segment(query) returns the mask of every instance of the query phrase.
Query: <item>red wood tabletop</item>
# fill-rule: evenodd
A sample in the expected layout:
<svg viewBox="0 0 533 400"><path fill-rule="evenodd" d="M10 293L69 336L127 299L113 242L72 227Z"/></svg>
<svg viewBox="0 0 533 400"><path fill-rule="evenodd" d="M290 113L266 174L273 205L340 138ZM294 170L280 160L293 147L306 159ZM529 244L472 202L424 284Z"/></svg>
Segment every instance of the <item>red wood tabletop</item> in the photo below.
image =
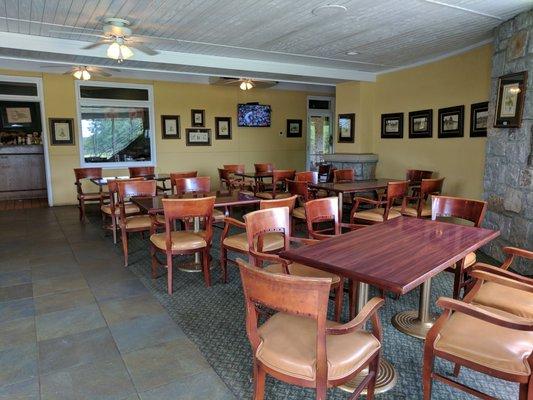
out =
<svg viewBox="0 0 533 400"><path fill-rule="evenodd" d="M327 183L325 182L321 183L309 184L309 188L321 189L333 192L340 193L352 193L369 191L387 188L388 182L399 181L396 179L379 178L381 179L360 180L352 182L344 183Z"/></svg>

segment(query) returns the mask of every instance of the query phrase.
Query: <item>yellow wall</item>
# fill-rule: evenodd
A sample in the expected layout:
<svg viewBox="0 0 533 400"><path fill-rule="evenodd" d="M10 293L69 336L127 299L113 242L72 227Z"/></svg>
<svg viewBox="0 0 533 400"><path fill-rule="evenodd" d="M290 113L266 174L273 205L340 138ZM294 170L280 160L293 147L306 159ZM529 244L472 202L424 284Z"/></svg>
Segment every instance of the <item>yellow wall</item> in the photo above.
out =
<svg viewBox="0 0 533 400"><path fill-rule="evenodd" d="M471 104L488 100L490 89L490 74L492 50L491 46L487 45L462 54L424 65L387 74L379 75L375 83L348 82L337 86L336 101L338 113L356 112L356 143L348 145L336 145L336 152L375 152L379 157L377 172L378 177L403 178L407 168L436 170L438 176L446 177L444 189L447 194L476 198L481 198L485 157L485 138L469 138ZM465 105L464 131L466 135L462 138L438 139L438 109L458 105ZM408 139L408 112L423 109L433 109L433 138L421 139ZM404 139L380 139L381 114L404 112Z"/></svg>
<svg viewBox="0 0 533 400"><path fill-rule="evenodd" d="M218 177L217 168L226 163L244 163L248 168L253 167L253 162L273 162L277 168L291 168L302 170L305 165L305 134L301 138L285 138L286 119L302 119L305 133L307 113L306 100L309 93L297 91L267 90L254 89L246 93L235 87L222 87L203 84L192 84L157 81L147 81L110 79L116 81L153 84L155 119L155 129L157 160L156 171L166 173L174 171L197 169L201 175L212 177L213 187L218 188ZM76 202L73 169L80 166L78 135L74 146L49 146L50 163L54 205L71 204ZM75 86L73 77L55 74L20 73L0 70L0 74L38 76L42 77L46 118L74 118L77 126ZM238 128L236 119L237 103L256 102L272 105L272 126L268 128ZM212 147L185 146L185 128L190 127L191 119L191 109L205 109L206 127L212 129ZM181 140L162 140L161 135L161 115L181 115ZM214 133L214 120L215 116L232 118L232 140L216 140ZM104 176L127 175L127 170L104 170Z"/></svg>

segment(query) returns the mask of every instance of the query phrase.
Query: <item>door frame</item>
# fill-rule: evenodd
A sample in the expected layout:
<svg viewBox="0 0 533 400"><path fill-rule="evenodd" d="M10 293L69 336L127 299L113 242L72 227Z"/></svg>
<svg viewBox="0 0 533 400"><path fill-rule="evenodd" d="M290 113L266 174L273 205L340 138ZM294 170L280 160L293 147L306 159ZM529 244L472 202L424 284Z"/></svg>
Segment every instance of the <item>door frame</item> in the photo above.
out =
<svg viewBox="0 0 533 400"><path fill-rule="evenodd" d="M307 97L307 101L306 105L307 111L307 121L306 144L306 170L310 169L309 149L310 137L310 120L311 116L329 116L331 123L331 128L330 130L333 138L335 138L335 125L334 121L335 113L335 97L329 96L315 96L311 95ZM309 108L309 100L326 100L330 102L330 106L328 110L318 110ZM335 139L333 140L332 147L333 154L335 151Z"/></svg>

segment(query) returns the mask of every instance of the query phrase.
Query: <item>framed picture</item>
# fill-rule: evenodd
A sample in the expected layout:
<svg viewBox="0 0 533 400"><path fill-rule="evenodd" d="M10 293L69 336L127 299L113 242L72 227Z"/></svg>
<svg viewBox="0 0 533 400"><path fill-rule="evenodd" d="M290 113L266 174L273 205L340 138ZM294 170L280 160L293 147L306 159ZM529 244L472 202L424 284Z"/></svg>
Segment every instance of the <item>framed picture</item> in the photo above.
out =
<svg viewBox="0 0 533 400"><path fill-rule="evenodd" d="M49 118L49 122L51 139L51 145L70 145L74 144L74 140L73 119L67 118Z"/></svg>
<svg viewBox="0 0 533 400"><path fill-rule="evenodd" d="M354 112L349 114L338 114L338 143L354 143L355 139L355 116Z"/></svg>
<svg viewBox="0 0 533 400"><path fill-rule="evenodd" d="M162 115L161 119L162 139L181 139L180 126L180 116Z"/></svg>
<svg viewBox="0 0 533 400"><path fill-rule="evenodd" d="M494 125L496 127L520 127L521 123L526 89L527 85L527 71L520 72L506 75L499 77L499 86Z"/></svg>
<svg viewBox="0 0 533 400"><path fill-rule="evenodd" d="M286 136L289 138L293 138L302 137L302 120L298 119L287 119L287 125Z"/></svg>
<svg viewBox="0 0 533 400"><path fill-rule="evenodd" d="M194 109L192 110L191 111L191 126L196 127L203 127L205 124L205 110Z"/></svg>
<svg viewBox="0 0 533 400"><path fill-rule="evenodd" d="M231 121L231 117L215 117L215 138L218 140L231 140L232 138Z"/></svg>
<svg viewBox="0 0 533 400"><path fill-rule="evenodd" d="M403 138L403 125L404 113L393 113L389 114L381 114L381 138Z"/></svg>
<svg viewBox="0 0 533 400"><path fill-rule="evenodd" d="M470 137L487 137L488 108L488 102L482 102L480 103L476 103L471 105L470 121Z"/></svg>
<svg viewBox="0 0 533 400"><path fill-rule="evenodd" d="M186 131L186 146L211 146L211 129L205 128L187 128Z"/></svg>
<svg viewBox="0 0 533 400"><path fill-rule="evenodd" d="M41 131L41 120L40 116L39 103L24 102L0 101L1 119L0 126L2 130L20 130L20 128L26 128L29 130Z"/></svg>
<svg viewBox="0 0 533 400"><path fill-rule="evenodd" d="M426 110L415 111L409 113L409 138L431 138L433 135L433 109L428 109Z"/></svg>
<svg viewBox="0 0 533 400"><path fill-rule="evenodd" d="M464 137L464 105L452 107L447 108L439 109L438 114L439 121L438 136L440 138Z"/></svg>

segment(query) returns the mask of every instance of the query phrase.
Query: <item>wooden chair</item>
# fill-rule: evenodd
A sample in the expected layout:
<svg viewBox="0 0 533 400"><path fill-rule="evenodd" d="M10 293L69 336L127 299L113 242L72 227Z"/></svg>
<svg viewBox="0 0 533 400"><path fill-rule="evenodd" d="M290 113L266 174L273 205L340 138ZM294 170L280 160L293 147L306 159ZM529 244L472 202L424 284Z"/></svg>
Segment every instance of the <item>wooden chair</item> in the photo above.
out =
<svg viewBox="0 0 533 400"><path fill-rule="evenodd" d="M122 180L117 182L118 188L117 204L120 211L119 216L119 225L121 232L121 237L123 249L125 267L128 267L128 237L129 233L138 232L144 233L150 231L152 226L152 218L148 215L127 215L126 208L129 198L136 196L143 197L155 197L157 190L156 181L152 180ZM157 216L155 221L162 223L163 221L161 216Z"/></svg>
<svg viewBox="0 0 533 400"><path fill-rule="evenodd" d="M290 384L316 389L316 399L325 400L328 387L340 386L354 377L365 368L369 369L368 375L355 390L350 399L358 398L362 390L367 389L366 399L373 400L381 347L382 333L378 312L384 303L384 299L374 298L370 300L356 317L346 324L340 324L327 320L328 298L332 280L328 278L310 278L287 275L271 274L251 266L238 259L246 306L246 332L252 348L253 358L254 400L264 400L266 374ZM257 304L277 312L259 327ZM364 327L368 320L372 320L372 332L365 331Z"/></svg>
<svg viewBox="0 0 533 400"><path fill-rule="evenodd" d="M436 304L445 310L429 331L425 341L423 373L424 400L431 400L432 382L435 379L482 399L495 399L490 396L455 380L433 371L433 364L436 357L446 360L456 364L455 372L462 366L500 379L520 383L519 400L529 400L533 398L533 381L531 372L533 368L533 319L521 318L494 308L480 306L447 298L440 298Z"/></svg>
<svg viewBox="0 0 533 400"><path fill-rule="evenodd" d="M224 163L223 168L230 171L230 173L244 173L245 171L245 165L243 164L225 164Z"/></svg>
<svg viewBox="0 0 533 400"><path fill-rule="evenodd" d="M343 223L339 221L338 198L336 197L329 197L325 198L315 199L310 200L304 204L308 234L310 239L323 240L342 233L343 229L350 231L365 227L366 225ZM324 227L323 224L331 224L331 226ZM318 224L322 225L319 228Z"/></svg>
<svg viewBox="0 0 533 400"><path fill-rule="evenodd" d="M350 214L350 223L374 224L383 222L401 216L400 212L393 210L394 202L402 199L407 193L408 185L407 181L388 182L386 193L379 200L375 200L364 197L356 197L355 202ZM375 207L367 210L358 211L361 204L368 204Z"/></svg>
<svg viewBox="0 0 533 400"><path fill-rule="evenodd" d="M219 184L220 190L226 190L231 193L235 190L242 190L249 189L253 186L253 182L247 181L240 178L236 178L231 171L231 170L223 168L218 168L219 180Z"/></svg>
<svg viewBox="0 0 533 400"><path fill-rule="evenodd" d="M274 167L272 163L256 163L254 164L255 172L258 173L265 173L272 172L274 171Z"/></svg>
<svg viewBox="0 0 533 400"><path fill-rule="evenodd" d="M410 182L411 196L417 196L420 189L419 186L423 179L431 179L433 175L433 171L420 170L412 169L407 169L406 172L406 180Z"/></svg>
<svg viewBox="0 0 533 400"><path fill-rule="evenodd" d="M179 178L193 178L198 176L198 172L196 171L187 171L185 172L174 172L170 173L171 189L171 193L175 195L175 192L174 181Z"/></svg>
<svg viewBox="0 0 533 400"><path fill-rule="evenodd" d="M206 287L210 287L211 283L209 263L209 256L212 240L212 222L215 197L202 197L204 198L182 199L163 199L165 233L154 233L150 235L152 266L152 275L155 276L159 265L162 265L157 258L157 252L163 252L166 256L167 279L168 293L170 296L173 291L173 264L172 257L175 255L186 255L200 252L202 259L202 268ZM190 230L183 230L177 231L173 229L175 221L188 221L195 218L199 218L203 226L203 230L198 231ZM185 227L190 226L186 222Z"/></svg>
<svg viewBox="0 0 533 400"><path fill-rule="evenodd" d="M152 166L146 166L142 167L128 167L130 179L131 178L141 177L148 178L152 178L155 174L155 168Z"/></svg>
<svg viewBox="0 0 533 400"><path fill-rule="evenodd" d="M245 179L244 177L234 175L237 173L245 173L245 164L223 164L223 168L229 171L231 179L236 183L240 190L253 190L255 184L254 180Z"/></svg>
<svg viewBox="0 0 533 400"><path fill-rule="evenodd" d="M230 217L224 217L225 226L221 236L221 244L220 263L222 270L223 278L223 282L227 284L227 265L228 261L235 262L228 258L228 251L236 252L247 255L249 251L248 242L246 232L237 234L229 235L229 228L247 229L245 223ZM283 248L284 243L283 234L275 233L264 235L260 242L258 242L258 247L264 252L269 253L278 251ZM294 210L297 196L273 200L260 200L260 209L266 209L278 207L288 207L291 214Z"/></svg>
<svg viewBox="0 0 533 400"><path fill-rule="evenodd" d="M330 164L319 164L318 169L318 180L321 182L329 182L331 181L331 177L332 165Z"/></svg>
<svg viewBox="0 0 533 400"><path fill-rule="evenodd" d="M286 197L290 197L292 195L286 191L287 187L286 180L294 180L295 172L294 170L274 170L273 173L272 183L272 187L271 191L261 191L256 193L255 196L267 200Z"/></svg>
<svg viewBox="0 0 533 400"><path fill-rule="evenodd" d="M267 271L274 274L289 274L303 277L320 278L331 278L331 287L335 294L335 306L334 313L336 321L339 321L342 312L343 298L344 278L335 274L324 271L298 263L293 263L283 259L277 255L265 253L261 248L261 241L267 233L277 232L283 235L284 241L282 250L288 250L290 242L302 243L306 244L316 242L305 239L291 237L290 215L288 207L278 207L260 210L249 213L244 216L245 221L249 252L249 260L254 266L263 268ZM264 267L264 262L272 263Z"/></svg>
<svg viewBox="0 0 533 400"><path fill-rule="evenodd" d="M471 222L476 227L480 227L483 221L487 206L486 201L472 200L468 199L444 196L432 196L432 220L436 220L440 218L452 218ZM448 268L447 271L455 273L455 277L453 294L453 298L458 299L461 289L465 287L469 282L465 282L465 274L470 267L476 263L476 254L473 252L467 255L463 260Z"/></svg>
<svg viewBox="0 0 533 400"><path fill-rule="evenodd" d="M83 189L83 182L86 180L102 178L102 168L74 168L75 180L75 184L77 191L77 196L79 212L79 217L80 221L85 221L85 203L98 203L100 207L104 204L104 200L108 199L109 193L104 192L100 185L98 192L85 192Z"/></svg>
<svg viewBox="0 0 533 400"><path fill-rule="evenodd" d="M295 220L305 221L306 217L304 205L307 202L312 198L312 194L309 190L307 181L298 181L286 180L289 192L293 196L297 196L297 207L295 207L291 215Z"/></svg>
<svg viewBox="0 0 533 400"><path fill-rule="evenodd" d="M334 170L334 182L337 183L347 183L354 182L355 178L355 175L354 170L350 169L338 169Z"/></svg>
<svg viewBox="0 0 533 400"><path fill-rule="evenodd" d="M297 181L302 181L315 184L318 183L318 172L314 171L305 171L303 172L297 172L296 171L294 180Z"/></svg>
<svg viewBox="0 0 533 400"><path fill-rule="evenodd" d="M188 178L176 178L172 181L174 187L175 195L181 198L187 195L191 195L195 197L207 197L212 195L211 185L211 181L210 177L192 177ZM225 214L220 210L214 208L213 215L213 222L221 222L224 220Z"/></svg>
<svg viewBox="0 0 533 400"><path fill-rule="evenodd" d="M431 201L431 197L435 195L440 195L442 192L443 183L445 178L441 178L439 179L423 179L421 182L420 189L417 191L415 196L405 196L401 207L394 207L393 209L400 212L402 215L419 218L426 218L431 217L432 213Z"/></svg>

